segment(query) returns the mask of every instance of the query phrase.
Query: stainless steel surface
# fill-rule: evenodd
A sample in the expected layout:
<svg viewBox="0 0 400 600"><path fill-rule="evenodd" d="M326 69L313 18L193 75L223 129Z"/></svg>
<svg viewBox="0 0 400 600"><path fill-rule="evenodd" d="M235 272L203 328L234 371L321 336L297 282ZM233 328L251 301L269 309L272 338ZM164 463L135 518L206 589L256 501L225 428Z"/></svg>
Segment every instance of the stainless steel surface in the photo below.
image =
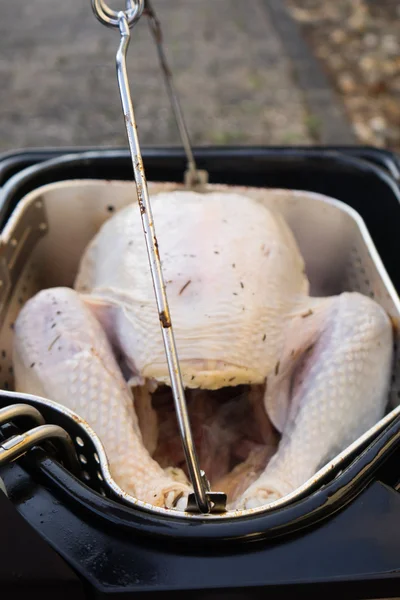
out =
<svg viewBox="0 0 400 600"><path fill-rule="evenodd" d="M56 425L44 424L22 433L11 437L0 444L0 466L4 465L17 459L24 455L30 449L34 446L39 445L43 442L50 440L56 440L61 442L64 455L67 459L69 468L73 471L77 471L78 463L74 447L71 439L68 433L62 428Z"/></svg>
<svg viewBox="0 0 400 600"><path fill-rule="evenodd" d="M154 221L140 147L126 66L126 60L130 39L130 25L127 12L119 11L118 16L118 24L121 38L116 57L117 75L120 95L135 179L138 201L147 250L165 351L178 423L188 469L198 508L202 513L207 514L212 510L213 505L208 496L210 490L207 479L201 472L191 430L186 403L184 389L168 303ZM137 19L139 18L143 7L137 9ZM139 6L138 2L133 1L129 4Z"/></svg>
<svg viewBox="0 0 400 600"><path fill-rule="evenodd" d="M21 271L32 249L38 240L46 233L48 225L43 203L39 197L34 204L28 210L21 214L18 225L15 229L11 238L5 243L0 243L0 307L4 305L7 303L10 294L16 283L19 279ZM0 309L0 328L2 325L1 316L4 312ZM23 302L22 296L20 304L24 303Z"/></svg>
<svg viewBox="0 0 400 600"><path fill-rule="evenodd" d="M7 302L0 304L0 397L6 394L1 389L13 389L12 360L12 325L21 306L20 300L25 301L43 288L61 286L72 286L82 252L101 226L110 216L109 206L119 210L135 201L131 182L79 180L53 183L35 190L22 199L0 237L0 245L7 247L39 199L43 204L48 225L45 235L37 238L34 246L25 238L31 250L23 253L25 263L17 280L13 279ZM298 191L232 187L220 185L207 185L206 191L232 192L247 195L283 216L293 231L306 264L312 296L324 296L349 291L357 291L372 297L383 306L395 323L400 323L400 301L361 217L344 203L319 194ZM393 368L387 414L379 422L323 467L306 483L289 495L266 506L255 509L208 514L206 519L219 519L258 514L290 503L320 484L334 468L340 468L352 454L363 447L387 426L400 412L400 343L399 328L395 327L396 354ZM127 494L115 483L109 470L107 458L100 440L87 423L71 411L50 400L35 396L15 394L16 401L21 402L20 396L32 402L39 410L42 405L51 406L60 413L68 416L89 435L93 442L105 490L109 489L124 503L146 511L181 518L199 519L205 517L197 513L173 511L156 507L138 500ZM149 190L152 196L158 193L183 188L182 184L149 182Z"/></svg>
<svg viewBox="0 0 400 600"><path fill-rule="evenodd" d="M160 65L176 122L182 143L187 159L187 168L184 177L185 183L189 188L200 187L208 183L208 173L204 170L198 170L192 150L190 139L177 92L175 86L172 73L167 60L163 42L161 26L150 0L145 0L145 7L144 12L148 17L149 27L155 42L159 58Z"/></svg>

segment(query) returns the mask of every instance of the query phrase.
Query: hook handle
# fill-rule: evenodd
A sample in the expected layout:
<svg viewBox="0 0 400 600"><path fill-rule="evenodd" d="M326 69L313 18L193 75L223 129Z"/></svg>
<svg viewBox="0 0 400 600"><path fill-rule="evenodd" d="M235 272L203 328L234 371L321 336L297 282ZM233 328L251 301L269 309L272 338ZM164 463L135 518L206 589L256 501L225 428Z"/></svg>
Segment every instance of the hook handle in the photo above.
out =
<svg viewBox="0 0 400 600"><path fill-rule="evenodd" d="M126 0L126 7L125 11L117 11L109 7L105 2L105 0L91 0L92 8L97 19L103 24L109 27L119 28L119 15L123 13L130 29L140 18L144 9L144 0Z"/></svg>
<svg viewBox="0 0 400 600"><path fill-rule="evenodd" d="M131 97L126 65L127 52L130 40L130 29L138 20L143 12L145 0L127 0L125 11L112 11L103 0L91 0L96 17L105 25L119 28L121 38L116 57L117 77L126 130L132 162L139 206L152 279L173 395L182 444L194 492L189 496L187 510L193 510L196 505L201 512L206 514L215 508L220 511L225 510L226 495L211 492L209 483L204 472L200 468L189 420L182 378L168 303L149 195L139 142L134 112ZM196 173L194 160L189 145L189 172Z"/></svg>

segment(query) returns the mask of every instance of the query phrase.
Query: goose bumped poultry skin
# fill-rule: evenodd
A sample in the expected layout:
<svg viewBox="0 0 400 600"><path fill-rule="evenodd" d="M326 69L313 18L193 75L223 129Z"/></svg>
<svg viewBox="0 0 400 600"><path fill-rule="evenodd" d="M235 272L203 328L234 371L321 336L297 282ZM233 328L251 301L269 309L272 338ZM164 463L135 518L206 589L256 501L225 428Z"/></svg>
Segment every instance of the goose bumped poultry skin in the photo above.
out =
<svg viewBox="0 0 400 600"><path fill-rule="evenodd" d="M330 459L380 419L386 407L392 357L392 330L389 318L378 303L356 292L327 298L310 298L304 262L292 233L282 217L246 195L217 192L202 194L189 191L175 191L153 195L152 206L184 386L188 389L212 390L243 385L263 386L263 407L281 438L276 452L254 477L248 477L253 461L236 466L234 476L248 483L234 486L240 491L231 507L250 508L266 504L295 490ZM91 425L104 444L113 477L124 490L153 505L183 508L190 486L181 469L161 467L151 455L157 456L158 423L149 392L170 383L139 210L134 204L119 211L105 222L84 253L74 287L43 290L24 305L15 325L14 361L17 390L46 396L71 408Z"/></svg>

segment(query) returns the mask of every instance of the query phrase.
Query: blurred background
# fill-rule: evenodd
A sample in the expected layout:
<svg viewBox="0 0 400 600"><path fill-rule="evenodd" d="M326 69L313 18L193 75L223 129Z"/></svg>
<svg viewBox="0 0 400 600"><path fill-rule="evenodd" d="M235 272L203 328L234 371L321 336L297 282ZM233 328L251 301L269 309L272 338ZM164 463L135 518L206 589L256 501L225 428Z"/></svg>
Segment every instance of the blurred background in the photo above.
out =
<svg viewBox="0 0 400 600"><path fill-rule="evenodd" d="M162 25L167 52L174 74L193 143L200 145L254 144L277 145L361 143L400 150L400 1L389 0L196 0L152 0ZM118 43L118 33L101 25L94 17L88 0L0 0L0 150L37 146L89 145L108 146L126 145L115 73L115 54ZM157 54L144 17L134 30L129 55L129 73L141 143L149 145L180 144L158 65ZM122 8L123 3L109 2L115 8Z"/></svg>

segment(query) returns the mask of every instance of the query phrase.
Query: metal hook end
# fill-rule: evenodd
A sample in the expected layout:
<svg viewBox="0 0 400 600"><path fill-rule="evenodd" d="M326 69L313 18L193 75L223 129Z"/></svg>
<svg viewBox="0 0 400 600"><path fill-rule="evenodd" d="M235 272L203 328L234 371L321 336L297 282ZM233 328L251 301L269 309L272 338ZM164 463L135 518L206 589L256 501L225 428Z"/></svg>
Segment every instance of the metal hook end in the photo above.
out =
<svg viewBox="0 0 400 600"><path fill-rule="evenodd" d="M140 18L144 9L144 0L126 0L126 7L125 11L118 11L110 8L105 2L105 0L91 0L92 9L97 19L103 24L109 27L120 28L120 14L122 13L126 18L129 28L132 28Z"/></svg>

